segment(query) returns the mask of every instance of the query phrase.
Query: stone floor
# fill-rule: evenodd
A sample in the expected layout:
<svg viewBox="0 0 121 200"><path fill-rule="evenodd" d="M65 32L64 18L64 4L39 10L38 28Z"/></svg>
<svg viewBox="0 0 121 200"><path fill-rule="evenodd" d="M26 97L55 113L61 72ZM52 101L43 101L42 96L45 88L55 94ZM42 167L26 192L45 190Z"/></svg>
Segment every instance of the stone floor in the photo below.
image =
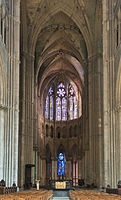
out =
<svg viewBox="0 0 121 200"><path fill-rule="evenodd" d="M53 200L69 200L70 198L69 199L69 195L68 191L53 191Z"/></svg>

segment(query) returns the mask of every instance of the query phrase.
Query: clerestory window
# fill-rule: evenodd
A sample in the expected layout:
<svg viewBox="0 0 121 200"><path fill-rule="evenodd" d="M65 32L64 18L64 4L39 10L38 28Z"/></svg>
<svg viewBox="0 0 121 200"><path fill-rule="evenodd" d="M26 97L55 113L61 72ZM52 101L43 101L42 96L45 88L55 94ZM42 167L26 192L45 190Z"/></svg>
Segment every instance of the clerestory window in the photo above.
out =
<svg viewBox="0 0 121 200"><path fill-rule="evenodd" d="M48 93L46 97L45 108L45 118L50 120L54 120L54 118L57 121L63 120L62 121L77 119L79 117L78 114L78 110L79 108L78 103L78 99L76 94L71 84L65 85L61 82L62 83L58 84L57 88L51 87L49 89Z"/></svg>

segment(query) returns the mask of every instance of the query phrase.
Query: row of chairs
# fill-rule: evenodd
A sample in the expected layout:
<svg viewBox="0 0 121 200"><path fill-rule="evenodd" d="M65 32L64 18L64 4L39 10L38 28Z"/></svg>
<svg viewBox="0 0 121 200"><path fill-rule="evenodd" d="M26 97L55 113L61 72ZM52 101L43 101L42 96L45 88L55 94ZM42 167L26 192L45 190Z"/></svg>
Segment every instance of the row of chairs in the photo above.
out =
<svg viewBox="0 0 121 200"><path fill-rule="evenodd" d="M50 190L38 190L40 191L32 190L33 191L28 190L30 191L25 191L19 192L8 194L0 195L0 200L52 200L53 196L53 192Z"/></svg>
<svg viewBox="0 0 121 200"><path fill-rule="evenodd" d="M2 179L0 182L0 194L7 194L15 192L17 192L17 188L14 182L12 187L6 187L6 184L4 180Z"/></svg>
<svg viewBox="0 0 121 200"><path fill-rule="evenodd" d="M117 194L121 195L121 188L106 188L106 193L113 194Z"/></svg>
<svg viewBox="0 0 121 200"><path fill-rule="evenodd" d="M1 186L0 189L0 194L7 194L15 192L17 192L17 187L15 186L11 187L7 187Z"/></svg>
<svg viewBox="0 0 121 200"><path fill-rule="evenodd" d="M73 200L121 200L121 196L120 196L113 194L109 194L105 193L92 190L78 190L74 191L70 190L69 193L70 199Z"/></svg>

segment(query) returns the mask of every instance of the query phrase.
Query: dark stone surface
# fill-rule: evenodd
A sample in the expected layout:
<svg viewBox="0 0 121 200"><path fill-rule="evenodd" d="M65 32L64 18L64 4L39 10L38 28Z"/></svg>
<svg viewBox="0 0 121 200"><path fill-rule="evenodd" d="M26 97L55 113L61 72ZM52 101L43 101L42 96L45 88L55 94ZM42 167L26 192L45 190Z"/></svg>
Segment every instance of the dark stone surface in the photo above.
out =
<svg viewBox="0 0 121 200"><path fill-rule="evenodd" d="M53 191L53 197L69 197L69 195L68 191L64 190L66 191L60 190L61 191L55 190L57 191Z"/></svg>

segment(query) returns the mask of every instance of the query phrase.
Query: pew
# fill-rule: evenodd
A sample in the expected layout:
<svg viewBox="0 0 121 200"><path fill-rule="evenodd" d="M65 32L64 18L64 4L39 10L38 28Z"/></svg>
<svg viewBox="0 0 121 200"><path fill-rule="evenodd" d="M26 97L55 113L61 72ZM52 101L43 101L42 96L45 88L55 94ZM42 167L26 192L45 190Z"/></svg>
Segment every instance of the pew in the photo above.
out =
<svg viewBox="0 0 121 200"><path fill-rule="evenodd" d="M10 193L17 192L17 187L13 186L14 187L2 187L1 185L0 190L0 194L6 194Z"/></svg>
<svg viewBox="0 0 121 200"><path fill-rule="evenodd" d="M118 190L118 195L121 195L121 188L119 189Z"/></svg>
<svg viewBox="0 0 121 200"><path fill-rule="evenodd" d="M15 192L15 193L0 195L0 200L14 200L12 199L17 200L52 200L53 196L53 192L48 190L38 190L40 191L32 190L28 190L30 191Z"/></svg>
<svg viewBox="0 0 121 200"><path fill-rule="evenodd" d="M70 190L69 193L70 199L73 200L115 200L113 199L118 200L118 199L121 200L121 197L115 194L111 194L100 192L99 192L92 190L78 190L74 191Z"/></svg>
<svg viewBox="0 0 121 200"><path fill-rule="evenodd" d="M118 194L118 188L106 188L106 193L113 194Z"/></svg>
<svg viewBox="0 0 121 200"><path fill-rule="evenodd" d="M17 188L15 184L14 183L12 187L6 187L5 181L3 180L1 180L0 183L0 194L6 194L10 193L17 192Z"/></svg>

